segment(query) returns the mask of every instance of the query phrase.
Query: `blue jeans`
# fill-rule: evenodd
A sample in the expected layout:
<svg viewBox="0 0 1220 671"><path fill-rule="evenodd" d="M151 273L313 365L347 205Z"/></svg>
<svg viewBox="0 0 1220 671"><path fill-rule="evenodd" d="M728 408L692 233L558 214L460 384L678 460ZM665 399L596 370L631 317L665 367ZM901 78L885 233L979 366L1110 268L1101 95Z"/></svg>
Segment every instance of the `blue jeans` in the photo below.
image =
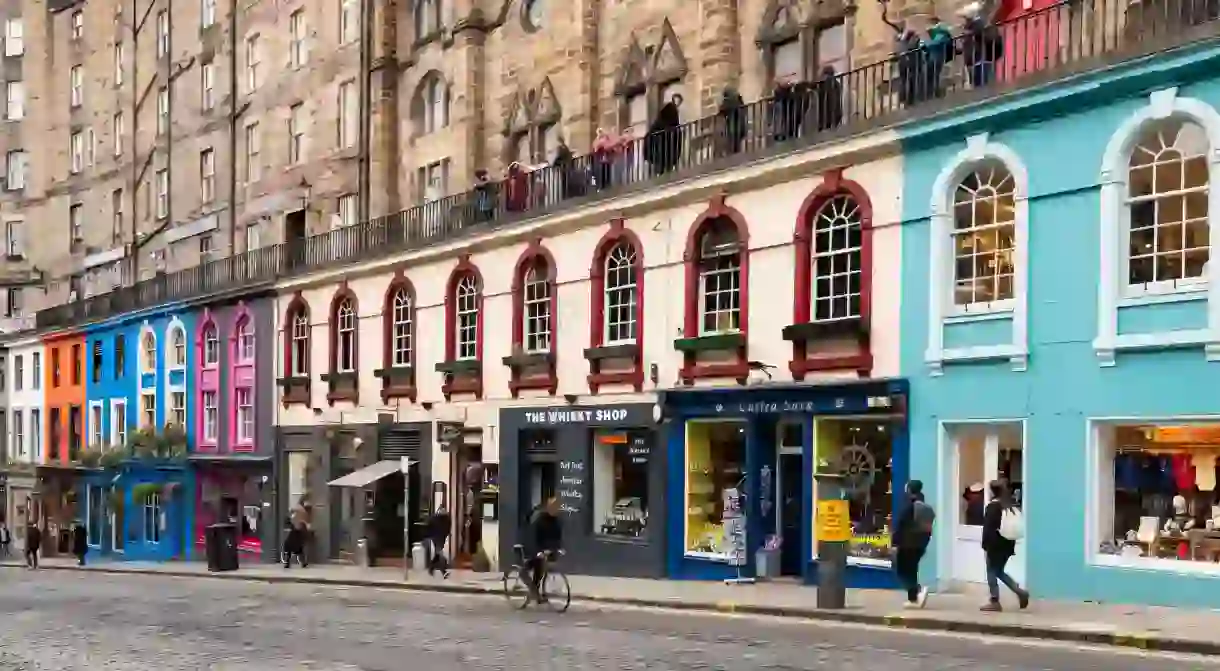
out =
<svg viewBox="0 0 1220 671"><path fill-rule="evenodd" d="M1018 583L1006 573L1005 567L1009 557L993 559L989 557L987 561L986 574L988 587L991 601L998 602L1000 598L999 584L1001 582L1016 594L1021 595L1023 591Z"/></svg>

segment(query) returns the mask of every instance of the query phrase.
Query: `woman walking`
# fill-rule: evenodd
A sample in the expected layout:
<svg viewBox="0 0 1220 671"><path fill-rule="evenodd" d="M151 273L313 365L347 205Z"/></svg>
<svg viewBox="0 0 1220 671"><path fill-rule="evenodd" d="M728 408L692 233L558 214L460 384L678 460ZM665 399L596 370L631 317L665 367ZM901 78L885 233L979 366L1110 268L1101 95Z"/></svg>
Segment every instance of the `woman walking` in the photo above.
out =
<svg viewBox="0 0 1220 671"><path fill-rule="evenodd" d="M1005 570L1007 562L1015 553L1016 542L1023 533L1020 511L1012 505L1006 483L1000 480L992 480L989 485L991 500L985 508L982 538L982 547L986 556L986 571L990 600L981 610L985 612L1002 612L999 586L1001 582L1016 594L1020 609L1028 608L1030 596Z"/></svg>

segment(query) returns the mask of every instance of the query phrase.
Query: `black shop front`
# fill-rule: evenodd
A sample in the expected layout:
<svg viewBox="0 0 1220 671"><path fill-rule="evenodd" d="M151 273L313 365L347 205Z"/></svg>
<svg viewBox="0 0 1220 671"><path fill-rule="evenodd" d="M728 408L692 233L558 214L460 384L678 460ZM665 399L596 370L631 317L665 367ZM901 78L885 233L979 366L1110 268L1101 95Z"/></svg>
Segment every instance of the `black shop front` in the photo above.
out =
<svg viewBox="0 0 1220 671"><path fill-rule="evenodd" d="M658 443L653 403L592 406L562 406L502 409L500 413L499 554L501 565L512 564L515 543L529 544L529 520L532 510L551 497L557 497L562 511L566 569L577 574L637 577L663 577L665 569L665 450Z"/></svg>

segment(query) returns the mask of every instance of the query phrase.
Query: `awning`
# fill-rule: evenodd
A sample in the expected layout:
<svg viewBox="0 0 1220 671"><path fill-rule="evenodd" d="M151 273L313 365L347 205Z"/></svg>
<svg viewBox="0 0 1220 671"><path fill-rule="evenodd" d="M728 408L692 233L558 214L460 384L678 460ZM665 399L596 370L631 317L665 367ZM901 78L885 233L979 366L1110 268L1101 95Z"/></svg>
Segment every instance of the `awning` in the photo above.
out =
<svg viewBox="0 0 1220 671"><path fill-rule="evenodd" d="M401 471L401 460L395 459L393 460L383 460L329 482L329 486L355 488L362 488L394 473Z"/></svg>

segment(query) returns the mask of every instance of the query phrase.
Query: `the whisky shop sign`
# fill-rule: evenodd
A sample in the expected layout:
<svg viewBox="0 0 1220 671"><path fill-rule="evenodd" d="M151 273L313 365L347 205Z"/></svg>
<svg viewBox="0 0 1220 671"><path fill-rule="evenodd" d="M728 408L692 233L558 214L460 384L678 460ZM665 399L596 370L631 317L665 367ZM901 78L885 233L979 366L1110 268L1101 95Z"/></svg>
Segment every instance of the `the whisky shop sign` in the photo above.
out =
<svg viewBox="0 0 1220 671"><path fill-rule="evenodd" d="M593 425L605 425L640 424L647 421L651 415L651 405L639 405L610 406L598 407L576 407L566 406L538 409L522 410L523 423L532 426Z"/></svg>

